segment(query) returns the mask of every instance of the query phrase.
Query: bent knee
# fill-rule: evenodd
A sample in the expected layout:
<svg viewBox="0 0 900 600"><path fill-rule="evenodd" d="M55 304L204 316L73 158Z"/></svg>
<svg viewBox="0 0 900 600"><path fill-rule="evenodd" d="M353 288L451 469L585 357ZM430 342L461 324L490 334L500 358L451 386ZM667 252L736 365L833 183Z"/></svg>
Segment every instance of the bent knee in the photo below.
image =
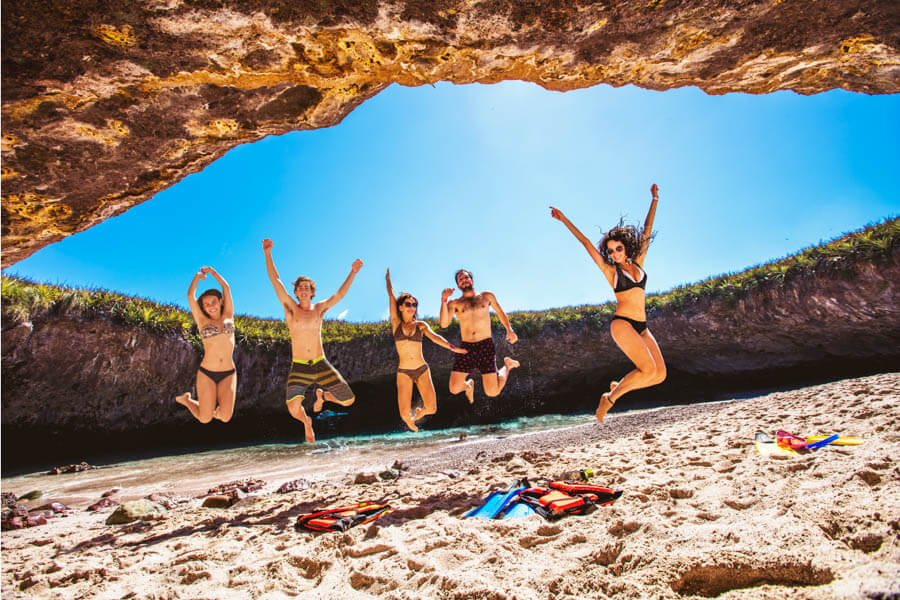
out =
<svg viewBox="0 0 900 600"><path fill-rule="evenodd" d="M203 414L198 415L197 418L200 423L206 424L210 423L213 419L213 415L211 412L209 415Z"/></svg>
<svg viewBox="0 0 900 600"><path fill-rule="evenodd" d="M654 380L654 383L657 384L661 383L666 380L667 374L667 370L664 365L661 367L656 369Z"/></svg>
<svg viewBox="0 0 900 600"><path fill-rule="evenodd" d="M230 421L232 419L233 413L229 412L230 413L222 414L218 415L218 419L223 422L226 423Z"/></svg>

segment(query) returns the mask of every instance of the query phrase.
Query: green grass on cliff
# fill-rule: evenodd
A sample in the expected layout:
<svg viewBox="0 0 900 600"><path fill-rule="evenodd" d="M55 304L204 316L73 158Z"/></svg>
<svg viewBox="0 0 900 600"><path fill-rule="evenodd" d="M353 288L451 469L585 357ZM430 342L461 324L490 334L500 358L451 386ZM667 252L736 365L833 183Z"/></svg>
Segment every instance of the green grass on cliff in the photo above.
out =
<svg viewBox="0 0 900 600"><path fill-rule="evenodd" d="M835 274L850 279L857 273L859 265L889 261L900 244L900 218L895 218L868 227L779 260L753 267L741 272L716 276L693 284L678 287L663 293L647 296L648 310L670 309L679 310L702 300L713 299L736 302L754 290L777 288L790 281L820 273ZM2 300L3 318L22 322L43 316L78 316L84 318L102 318L160 333L177 333L188 339L199 349L200 342L190 313L178 307L98 289L75 289L35 282L3 275L2 280ZM527 338L539 334L545 327L561 332L571 326L605 327L615 310L615 303L510 313L511 323L520 337ZM242 345L269 348L289 344L287 326L280 320L239 316L235 318L238 343ZM340 321L324 321L322 339L326 342L344 342L363 337L390 334L387 322L355 323ZM452 333L459 330L455 321L447 330Z"/></svg>

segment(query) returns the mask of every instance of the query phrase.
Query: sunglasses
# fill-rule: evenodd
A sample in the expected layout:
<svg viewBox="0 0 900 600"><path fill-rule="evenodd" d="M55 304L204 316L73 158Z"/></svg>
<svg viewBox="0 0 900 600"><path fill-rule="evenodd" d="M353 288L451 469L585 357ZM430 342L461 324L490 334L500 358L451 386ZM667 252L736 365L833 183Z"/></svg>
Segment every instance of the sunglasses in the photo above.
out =
<svg viewBox="0 0 900 600"><path fill-rule="evenodd" d="M608 253L613 254L611 253L621 252L624 250L624 246L620 245L613 248L608 248Z"/></svg>
<svg viewBox="0 0 900 600"><path fill-rule="evenodd" d="M402 304L406 307L408 307L417 308L418 304L417 302L412 302L406 301Z"/></svg>

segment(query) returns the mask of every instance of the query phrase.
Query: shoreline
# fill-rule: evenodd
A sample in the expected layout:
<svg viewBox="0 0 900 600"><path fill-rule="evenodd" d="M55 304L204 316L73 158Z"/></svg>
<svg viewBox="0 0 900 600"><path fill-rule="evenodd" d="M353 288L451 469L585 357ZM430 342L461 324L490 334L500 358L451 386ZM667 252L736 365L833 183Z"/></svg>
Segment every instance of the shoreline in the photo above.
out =
<svg viewBox="0 0 900 600"><path fill-rule="evenodd" d="M870 598L900 594L900 499L895 491L900 480L900 373L889 373L714 404L699 404L612 416L602 423L445 445L423 454L408 453L398 479L355 485L350 471L315 480L309 489L275 494L275 482L226 509L203 508L197 498L163 512L162 518L117 526L104 524L110 510L97 514L78 510L41 526L2 533L4 598L96 597L111 598L487 598L494 600L562 598L689 598L719 595L727 599L789 596L800 598ZM492 491L526 475L536 483L582 467L597 469L593 482L625 491L619 500L588 515L547 522L539 517L494 521L459 518ZM810 455L777 459L758 455L751 441L757 428L773 433L777 427L808 435L837 433L864 437L863 446L824 448ZM315 534L295 531L292 525L300 513L367 500L392 504L393 511L375 522L340 533Z"/></svg>

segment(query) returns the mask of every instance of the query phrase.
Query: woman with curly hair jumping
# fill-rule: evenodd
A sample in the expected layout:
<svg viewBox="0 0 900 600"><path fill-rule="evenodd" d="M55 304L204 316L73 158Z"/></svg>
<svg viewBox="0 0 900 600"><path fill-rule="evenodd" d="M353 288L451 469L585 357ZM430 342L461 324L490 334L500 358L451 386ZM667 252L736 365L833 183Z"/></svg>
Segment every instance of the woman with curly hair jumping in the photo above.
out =
<svg viewBox="0 0 900 600"><path fill-rule="evenodd" d="M645 304L645 291L647 275L643 268L652 234L652 228L658 200L658 186L654 183L651 187L652 198L642 233L638 233L635 227L620 225L607 232L597 247L557 208L551 207L551 216L562 222L584 247L605 276L615 292L617 306L615 314L610 324L610 332L615 342L636 367L620 380L611 382L610 391L602 395L596 413L597 420L601 421L619 398L628 392L661 383L666 377L666 366L657 342L647 327Z"/></svg>

